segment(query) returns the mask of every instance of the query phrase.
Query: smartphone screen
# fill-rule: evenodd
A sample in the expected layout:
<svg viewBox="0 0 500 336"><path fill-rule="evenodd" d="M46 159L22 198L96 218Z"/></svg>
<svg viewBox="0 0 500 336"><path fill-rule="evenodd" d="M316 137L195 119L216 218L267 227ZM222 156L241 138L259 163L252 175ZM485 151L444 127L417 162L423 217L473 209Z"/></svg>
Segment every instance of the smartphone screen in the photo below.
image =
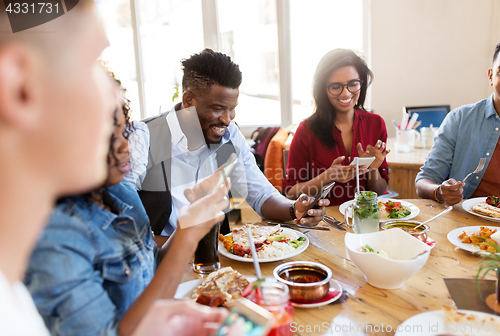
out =
<svg viewBox="0 0 500 336"><path fill-rule="evenodd" d="M246 299L240 299L231 310L224 323L215 335L218 336L226 336L231 331L233 335L250 336L262 336L268 333L274 322L273 316L270 312L250 301ZM233 328L236 330L231 330Z"/></svg>
<svg viewBox="0 0 500 336"><path fill-rule="evenodd" d="M316 196L314 200L303 215L299 220L299 223L301 219L307 217L311 217L306 213L311 209L319 208L318 207L318 202L326 197L335 184L335 182L332 182L325 186L324 186Z"/></svg>

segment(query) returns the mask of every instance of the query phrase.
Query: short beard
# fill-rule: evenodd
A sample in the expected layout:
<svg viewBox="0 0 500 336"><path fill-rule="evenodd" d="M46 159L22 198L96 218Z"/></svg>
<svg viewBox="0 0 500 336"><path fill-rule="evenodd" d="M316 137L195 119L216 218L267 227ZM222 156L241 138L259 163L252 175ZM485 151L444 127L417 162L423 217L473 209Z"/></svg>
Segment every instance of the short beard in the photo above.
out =
<svg viewBox="0 0 500 336"><path fill-rule="evenodd" d="M222 140L223 136L222 138L221 136L219 141L210 141L208 137L207 136L207 132L203 132L204 138L207 145L208 146L210 146L212 144L220 144Z"/></svg>

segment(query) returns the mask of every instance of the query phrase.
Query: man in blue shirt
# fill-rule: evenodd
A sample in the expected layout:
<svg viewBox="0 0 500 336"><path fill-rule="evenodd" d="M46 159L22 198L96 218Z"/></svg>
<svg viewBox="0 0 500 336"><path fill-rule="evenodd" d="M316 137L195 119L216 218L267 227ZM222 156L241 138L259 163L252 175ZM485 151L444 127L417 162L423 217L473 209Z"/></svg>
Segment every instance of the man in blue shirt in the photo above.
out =
<svg viewBox="0 0 500 336"><path fill-rule="evenodd" d="M467 198L494 195L500 195L500 180L497 176L497 170L500 165L500 71L500 44L498 44L494 52L492 68L487 71L490 84L494 89L493 94L488 98L473 104L462 106L449 113L443 122L440 128L434 144L424 164L416 178L416 190L418 195L423 198L432 199L452 205L459 203L463 198ZM473 172L477 166L481 158L486 158L486 164L482 171L469 177L466 183L461 182L467 174Z"/></svg>
<svg viewBox="0 0 500 336"><path fill-rule="evenodd" d="M244 137L233 121L238 100L242 75L238 67L228 56L210 49L206 49L182 62L184 73L182 84L183 89L182 102L174 107L170 112L147 120L143 123L135 123L136 131L131 137L132 173L125 177L139 190L153 227L164 228L164 234L170 235L175 229L177 221L177 210L189 203L183 193L185 189L191 187L200 180L210 175L217 167L224 163L229 153L235 152L238 158L237 164L231 175L232 186L252 207L262 217L278 220L294 220L301 217L314 199L302 194L297 203L282 196L269 182L257 166ZM309 210L310 217L302 219L300 223L308 225L317 225L325 213L325 208ZM324 199L319 205L323 207L330 203Z"/></svg>

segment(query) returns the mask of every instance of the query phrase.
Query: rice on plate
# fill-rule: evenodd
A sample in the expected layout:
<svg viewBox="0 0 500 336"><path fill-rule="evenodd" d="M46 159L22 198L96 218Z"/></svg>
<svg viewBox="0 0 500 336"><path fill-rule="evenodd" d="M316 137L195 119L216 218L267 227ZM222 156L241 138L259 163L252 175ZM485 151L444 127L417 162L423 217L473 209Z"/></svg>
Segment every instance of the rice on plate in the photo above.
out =
<svg viewBox="0 0 500 336"><path fill-rule="evenodd" d="M246 258L252 258L251 250L247 234L247 229L251 230L253 239L257 254L258 259L268 259L286 256L294 253L307 239L302 236L295 236L284 231L279 225L270 227L249 224L245 224L241 228L233 229L231 233L225 236L219 234L219 239L224 246L226 251L233 255Z"/></svg>

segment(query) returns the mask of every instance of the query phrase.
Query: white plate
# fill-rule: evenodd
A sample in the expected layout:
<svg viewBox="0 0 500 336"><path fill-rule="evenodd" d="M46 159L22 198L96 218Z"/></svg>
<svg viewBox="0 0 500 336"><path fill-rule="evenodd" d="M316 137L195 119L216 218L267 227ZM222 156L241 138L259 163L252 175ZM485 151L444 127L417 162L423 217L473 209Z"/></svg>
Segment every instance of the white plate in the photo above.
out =
<svg viewBox="0 0 500 336"><path fill-rule="evenodd" d="M472 206L478 203L486 201L487 197L477 197L479 198L475 198L464 200L462 203L462 208L469 213L487 220L495 222L500 222L500 218L496 218L483 215L472 211Z"/></svg>
<svg viewBox="0 0 500 336"><path fill-rule="evenodd" d="M333 292L338 291L339 293L335 296L333 296L327 297L319 302L311 303L299 303L291 301L291 304L296 307L303 308L313 308L323 306L331 303L337 300L341 297L343 291L341 285L336 281L332 279L330 281L330 290L328 291Z"/></svg>
<svg viewBox="0 0 500 336"><path fill-rule="evenodd" d="M191 299L191 294L194 289L200 284L202 280L204 280L202 277L201 279L197 279L189 281L179 284L179 285L176 292L174 296L174 298L179 299ZM250 282L256 281L256 277L252 276L243 276Z"/></svg>
<svg viewBox="0 0 500 336"><path fill-rule="evenodd" d="M414 218L418 215L420 211L418 207L415 205L406 201L381 197L379 197L378 200L379 202L383 202L385 203L389 201L396 202L401 202L402 206L406 207L407 208L411 211L410 215L399 219L405 219L405 220ZM345 202L339 206L339 211L343 216L348 206L352 204L355 200L352 200ZM386 220L380 220L380 222L384 222L390 220L396 220L394 219L388 219ZM350 210L347 216L352 217L352 214Z"/></svg>
<svg viewBox="0 0 500 336"><path fill-rule="evenodd" d="M434 336L440 334L451 334L454 326L451 323L447 326L451 329L446 330L447 321L443 310L436 310L418 314L404 321L397 329L395 336ZM499 322L496 323L496 332L494 324L490 325L491 333L485 333L485 329L481 329L481 335L498 335L500 331L500 320L498 316L481 312L466 310L458 310L459 312L475 314L479 317L489 317L496 318ZM463 335L479 335L478 328L480 328L479 324L467 323L465 326L461 325L464 329L465 327ZM453 335L462 335L458 333L453 333Z"/></svg>
<svg viewBox="0 0 500 336"><path fill-rule="evenodd" d="M336 281L332 279L330 282L330 291L337 291L340 293L334 297L329 298L320 302L312 303L296 303L291 300L291 304L296 307L305 308L313 308L329 304L339 299L342 294L342 288L340 284ZM194 289L200 284L203 279L196 279L194 280L188 281L180 284L177 289L174 298L179 299L191 299L191 294ZM244 276L250 283L255 281L257 277L251 276ZM266 277L266 280L275 281L275 279L270 277Z"/></svg>
<svg viewBox="0 0 500 336"><path fill-rule="evenodd" d="M479 249L479 247L473 244L462 243L461 239L457 237L465 231L467 235L471 235L473 233L479 233L481 227L486 227L492 230L497 229L500 233L500 227L492 226L470 226L468 227L463 227L455 229L449 232L447 236L448 240L454 245L462 249L473 253L477 253L483 255L487 255L489 253Z"/></svg>
<svg viewBox="0 0 500 336"><path fill-rule="evenodd" d="M302 233L296 230L288 228L281 228L283 232L290 235L296 239L300 237L306 238L306 241L296 249L290 253L283 256L264 259L259 258L259 262L269 262L280 261L297 255L305 251L309 244L309 239ZM253 262L253 258L247 258L235 255L229 252L224 248L223 244L219 242L218 247L218 252L227 258L239 261L246 262ZM227 236L231 235L233 233L229 233Z"/></svg>

